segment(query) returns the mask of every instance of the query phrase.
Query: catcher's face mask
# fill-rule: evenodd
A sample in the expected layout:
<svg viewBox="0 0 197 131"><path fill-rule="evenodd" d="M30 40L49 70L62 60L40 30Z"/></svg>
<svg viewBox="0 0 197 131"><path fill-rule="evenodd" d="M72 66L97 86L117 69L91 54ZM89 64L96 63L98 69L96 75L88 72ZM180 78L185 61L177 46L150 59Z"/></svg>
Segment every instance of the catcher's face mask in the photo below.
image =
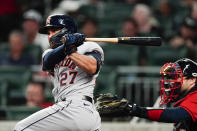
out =
<svg viewBox="0 0 197 131"><path fill-rule="evenodd" d="M175 100L180 93L180 89L182 85L183 81L183 74L181 69L179 65L174 63L169 63L165 64L161 69L160 72L161 76L160 85L160 89L161 99L160 104L163 105L161 104L166 104L170 102L171 101Z"/></svg>

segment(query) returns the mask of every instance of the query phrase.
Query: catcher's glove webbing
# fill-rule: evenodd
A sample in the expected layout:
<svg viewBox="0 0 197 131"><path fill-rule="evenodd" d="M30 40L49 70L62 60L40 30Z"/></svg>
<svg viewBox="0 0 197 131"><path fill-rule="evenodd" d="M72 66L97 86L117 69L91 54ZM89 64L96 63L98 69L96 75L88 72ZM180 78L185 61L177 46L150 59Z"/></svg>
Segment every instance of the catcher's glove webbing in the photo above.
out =
<svg viewBox="0 0 197 131"><path fill-rule="evenodd" d="M111 94L100 94L98 98L96 100L96 107L98 111L101 116L110 116L114 117L121 116L128 116L132 110L129 108L133 108L128 104L128 100L124 99L123 97L123 99L119 99L115 96L114 96Z"/></svg>

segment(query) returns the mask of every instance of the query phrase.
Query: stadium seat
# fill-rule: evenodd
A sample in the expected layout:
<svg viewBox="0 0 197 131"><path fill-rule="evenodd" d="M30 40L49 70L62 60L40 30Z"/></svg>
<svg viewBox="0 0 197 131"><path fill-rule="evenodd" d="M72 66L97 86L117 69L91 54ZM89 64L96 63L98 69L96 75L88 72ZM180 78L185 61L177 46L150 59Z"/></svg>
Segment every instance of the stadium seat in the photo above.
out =
<svg viewBox="0 0 197 131"><path fill-rule="evenodd" d="M164 39L167 38L168 39L175 35L175 31L173 30L173 26L172 17L168 16L168 17L161 16L156 18L158 19L158 20L161 26L163 33Z"/></svg>
<svg viewBox="0 0 197 131"><path fill-rule="evenodd" d="M0 52L7 52L9 49L9 44L7 43L0 43Z"/></svg>
<svg viewBox="0 0 197 131"><path fill-rule="evenodd" d="M41 61L42 49L39 45L32 44L28 44L25 49L25 52L32 56L35 61L36 64L40 64Z"/></svg>
<svg viewBox="0 0 197 131"><path fill-rule="evenodd" d="M103 47L104 53L104 64L107 65L111 66L128 65L138 65L139 63L139 48L137 46L121 45L106 45Z"/></svg>
<svg viewBox="0 0 197 131"><path fill-rule="evenodd" d="M25 48L25 53L27 53L32 56L36 63L36 64L40 64L42 52L42 48L40 46L33 44L28 44ZM0 44L0 51L1 53L8 52L9 52L9 44L7 43L4 43Z"/></svg>
<svg viewBox="0 0 197 131"><path fill-rule="evenodd" d="M131 12L132 12L134 6L133 4L123 3L119 3L113 2L115 3L108 2L110 3L106 3L105 6L105 17L111 18L115 20L115 21L120 19L123 20L126 18L130 17L131 16Z"/></svg>
<svg viewBox="0 0 197 131"><path fill-rule="evenodd" d="M115 37L116 32L120 31L123 23L123 19L122 21L121 19L115 20L111 18L105 17L106 18L99 19L98 22L98 32L99 36L104 37Z"/></svg>
<svg viewBox="0 0 197 131"><path fill-rule="evenodd" d="M167 45L163 45L165 46L157 47L147 47L146 49L147 53L147 57L146 61L148 66L161 66L167 62L173 62L181 58L183 58L187 57L188 53L188 49L187 47L173 48Z"/></svg>
<svg viewBox="0 0 197 131"><path fill-rule="evenodd" d="M81 6L81 8L79 10L80 13L86 16L91 18L95 18L96 17L97 18L98 17L97 14L98 10L97 6L93 5L85 5Z"/></svg>
<svg viewBox="0 0 197 131"><path fill-rule="evenodd" d="M53 87L54 87L53 83L49 82L51 83L47 83L45 87L44 94L45 92L45 101L48 102L52 102L53 103L54 102L54 98L52 94Z"/></svg>
<svg viewBox="0 0 197 131"><path fill-rule="evenodd" d="M5 81L0 81L0 107L8 105L7 104L7 100L8 88L8 83Z"/></svg>
<svg viewBox="0 0 197 131"><path fill-rule="evenodd" d="M97 5L85 5L80 8L79 11L82 15L92 18L94 18L98 23L98 35L101 37L112 37L121 29L123 21L127 18L130 17L134 5L132 4L121 3L111 2L106 2L105 4Z"/></svg>
<svg viewBox="0 0 197 131"><path fill-rule="evenodd" d="M8 102L9 105L16 104L18 105L23 103L24 101L25 89L28 82L30 81L31 77L31 71L27 68L22 67L8 66L2 66L0 69L0 81L7 81L8 87L8 94L7 98Z"/></svg>
<svg viewBox="0 0 197 131"><path fill-rule="evenodd" d="M94 90L94 92L95 96L99 94L108 93L116 94L116 89L115 85L116 75L117 75L115 69L109 66L103 66L96 81L96 86Z"/></svg>
<svg viewBox="0 0 197 131"><path fill-rule="evenodd" d="M21 120L40 110L40 108L35 108L23 106L14 106L12 107L6 107L6 119L9 120Z"/></svg>
<svg viewBox="0 0 197 131"><path fill-rule="evenodd" d="M132 4L118 3L108 3L105 5L104 12L104 17L98 18L98 24L99 28L98 28L101 35L102 35L103 32L109 32L108 35L110 37L114 37L117 33L117 32L121 30L122 26L123 23L126 18L129 18L133 9L133 5Z"/></svg>

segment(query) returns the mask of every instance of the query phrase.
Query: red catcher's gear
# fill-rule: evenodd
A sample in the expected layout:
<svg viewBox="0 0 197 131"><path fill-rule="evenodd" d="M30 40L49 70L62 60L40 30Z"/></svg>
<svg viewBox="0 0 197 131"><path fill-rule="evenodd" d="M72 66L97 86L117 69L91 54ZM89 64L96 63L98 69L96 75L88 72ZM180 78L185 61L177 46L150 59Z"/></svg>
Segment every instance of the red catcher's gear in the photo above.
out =
<svg viewBox="0 0 197 131"><path fill-rule="evenodd" d="M181 67L177 64L173 63L167 63L161 68L160 72L161 76L160 85L160 89L161 99L160 104L166 104L170 102L171 101L175 100L180 93L180 89L182 85L183 81L183 75Z"/></svg>

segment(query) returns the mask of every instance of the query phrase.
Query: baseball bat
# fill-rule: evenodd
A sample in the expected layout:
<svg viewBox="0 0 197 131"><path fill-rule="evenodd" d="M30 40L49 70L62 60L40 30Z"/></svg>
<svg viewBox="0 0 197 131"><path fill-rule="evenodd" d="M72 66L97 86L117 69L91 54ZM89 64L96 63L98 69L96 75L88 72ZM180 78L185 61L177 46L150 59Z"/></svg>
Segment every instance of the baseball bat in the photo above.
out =
<svg viewBox="0 0 197 131"><path fill-rule="evenodd" d="M142 46L161 46L162 43L161 38L162 37L119 37L115 38L86 38L85 41L100 42L112 43L117 44L135 45Z"/></svg>

